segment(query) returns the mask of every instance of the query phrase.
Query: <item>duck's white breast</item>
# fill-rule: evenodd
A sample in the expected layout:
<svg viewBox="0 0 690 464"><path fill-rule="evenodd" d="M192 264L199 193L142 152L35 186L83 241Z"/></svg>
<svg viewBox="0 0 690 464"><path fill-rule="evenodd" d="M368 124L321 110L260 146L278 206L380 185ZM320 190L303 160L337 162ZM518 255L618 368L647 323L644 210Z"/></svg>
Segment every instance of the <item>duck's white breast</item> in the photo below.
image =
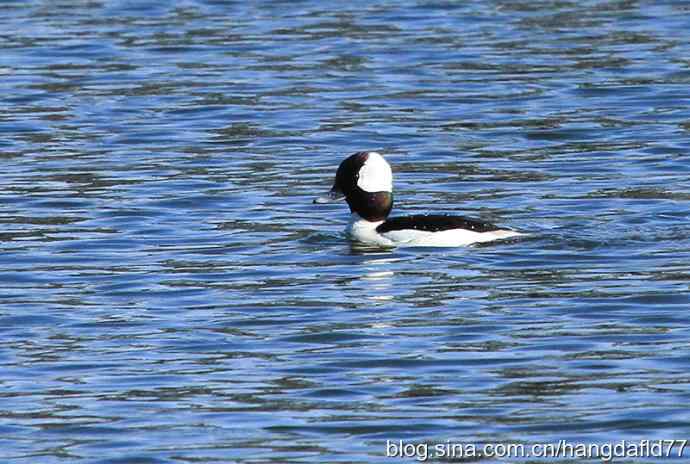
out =
<svg viewBox="0 0 690 464"><path fill-rule="evenodd" d="M352 213L350 220L346 229L346 233L353 239L360 242L370 244L382 246L394 246L393 242L380 234L376 230L377 227L385 221L372 222L363 219L356 213Z"/></svg>

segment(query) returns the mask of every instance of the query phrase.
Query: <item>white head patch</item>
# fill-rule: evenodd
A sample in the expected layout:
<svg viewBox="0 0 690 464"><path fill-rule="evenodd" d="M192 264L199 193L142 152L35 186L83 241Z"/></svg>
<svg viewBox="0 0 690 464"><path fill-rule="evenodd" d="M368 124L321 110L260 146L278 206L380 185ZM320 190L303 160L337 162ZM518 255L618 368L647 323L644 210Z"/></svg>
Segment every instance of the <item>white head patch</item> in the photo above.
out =
<svg viewBox="0 0 690 464"><path fill-rule="evenodd" d="M392 172L390 166L382 156L376 152L369 152L367 160L359 171L359 175L357 183L358 187L365 191L370 193L383 191L388 192L392 192Z"/></svg>

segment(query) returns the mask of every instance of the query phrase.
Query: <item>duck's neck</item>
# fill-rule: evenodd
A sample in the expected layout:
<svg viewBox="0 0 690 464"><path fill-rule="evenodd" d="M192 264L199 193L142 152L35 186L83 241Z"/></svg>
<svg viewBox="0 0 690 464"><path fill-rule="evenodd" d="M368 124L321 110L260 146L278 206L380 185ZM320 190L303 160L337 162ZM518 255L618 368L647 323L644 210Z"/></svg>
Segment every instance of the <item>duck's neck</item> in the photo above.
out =
<svg viewBox="0 0 690 464"><path fill-rule="evenodd" d="M352 213L357 213L360 217L372 222L384 221L391 211L393 203L393 196L392 192L384 191L371 193L362 190L357 187L352 191L348 193L346 199Z"/></svg>

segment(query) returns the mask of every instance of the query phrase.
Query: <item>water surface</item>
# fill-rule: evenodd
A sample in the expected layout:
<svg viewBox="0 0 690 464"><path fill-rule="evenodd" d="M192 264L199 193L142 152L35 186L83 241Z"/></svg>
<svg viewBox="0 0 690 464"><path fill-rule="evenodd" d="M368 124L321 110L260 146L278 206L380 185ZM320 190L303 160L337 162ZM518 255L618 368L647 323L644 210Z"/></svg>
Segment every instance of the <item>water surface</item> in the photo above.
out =
<svg viewBox="0 0 690 464"><path fill-rule="evenodd" d="M319 2L115 1L13 1L0 4L0 336L0 455L5 463L413 462L385 457L387 440L409 443L592 443L687 438L690 434L689 198L690 10L684 2L611 1ZM380 150L394 166L397 214L433 211L468 215L530 232L528 238L470 248L379 250L354 246L341 234L347 219L346 205L313 205L310 200L328 188L340 159L357 150Z"/></svg>

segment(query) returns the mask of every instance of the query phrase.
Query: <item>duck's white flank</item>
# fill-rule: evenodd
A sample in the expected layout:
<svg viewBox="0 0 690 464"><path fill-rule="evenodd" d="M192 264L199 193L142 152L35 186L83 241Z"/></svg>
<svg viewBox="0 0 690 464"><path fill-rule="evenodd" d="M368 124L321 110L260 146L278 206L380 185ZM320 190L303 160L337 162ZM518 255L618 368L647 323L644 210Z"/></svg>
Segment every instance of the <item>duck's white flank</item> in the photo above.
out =
<svg viewBox="0 0 690 464"><path fill-rule="evenodd" d="M368 244L382 246L451 247L466 246L472 244L525 235L512 230L502 229L485 232L477 232L465 229L454 229L436 232L408 229L391 231L380 234L375 229L385 221L371 222L360 217L357 213L352 213L346 231L353 240Z"/></svg>
<svg viewBox="0 0 690 464"><path fill-rule="evenodd" d="M399 243L404 246L417 246L450 247L466 246L476 243L487 242L495 240L518 236L524 234L510 230L497 230L485 232L479 232L463 229L454 229L436 232L423 231L407 229L408 230L392 231L382 234L386 238L394 242Z"/></svg>

